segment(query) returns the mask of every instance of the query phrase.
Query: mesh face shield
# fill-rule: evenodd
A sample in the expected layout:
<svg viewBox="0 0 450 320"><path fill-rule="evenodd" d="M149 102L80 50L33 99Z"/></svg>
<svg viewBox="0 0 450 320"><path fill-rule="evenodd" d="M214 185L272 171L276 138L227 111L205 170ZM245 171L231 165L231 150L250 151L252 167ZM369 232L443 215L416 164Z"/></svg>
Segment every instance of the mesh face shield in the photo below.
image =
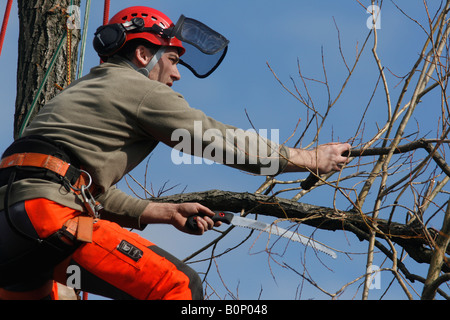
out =
<svg viewBox="0 0 450 320"><path fill-rule="evenodd" d="M182 57L180 63L189 69L196 76L200 78L205 78L211 74L220 64L223 60L227 52L229 41L223 36L202 23L196 20L181 15L177 23L170 34L171 37L175 37L183 42L186 52Z"/></svg>

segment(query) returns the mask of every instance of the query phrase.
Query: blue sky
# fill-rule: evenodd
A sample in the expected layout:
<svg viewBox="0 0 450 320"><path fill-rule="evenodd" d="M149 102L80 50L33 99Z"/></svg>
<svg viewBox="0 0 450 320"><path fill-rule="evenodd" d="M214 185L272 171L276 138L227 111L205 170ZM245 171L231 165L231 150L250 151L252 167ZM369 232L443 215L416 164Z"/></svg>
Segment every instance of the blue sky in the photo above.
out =
<svg viewBox="0 0 450 320"><path fill-rule="evenodd" d="M218 70L207 79L197 79L184 67L180 66L182 78L173 89L182 93L191 106L204 110L207 114L221 121L245 129L251 128L246 111L256 129L280 129L280 142L289 139L301 118L298 131L302 133L307 117L306 109L294 98L283 90L267 66L269 63L275 74L292 90L291 76L299 86L298 61L304 76L323 80L322 51L333 98L348 74L340 55L336 24L340 32L342 52L349 64L353 63L356 53L361 47L368 33L366 22L369 16L363 6L356 1L250 0L213 1L209 0L127 1L111 0L111 15L129 5L148 5L160 10L176 21L180 14L200 20L226 36L230 41L228 55ZM317 231L314 235L316 239L341 250L356 253L348 256L341 254L336 261L322 255L318 258L311 252L305 253L302 245L290 244L285 251L286 242L280 242L274 249L276 255L270 256L265 250L268 236L255 234L240 247L216 260L221 277L231 291L242 299L257 299L261 290L261 299L328 299L320 291L306 283L298 275L280 266L284 262L303 273L303 262L310 275L321 287L332 292L364 273L367 243L360 243L353 235L337 232ZM160 145L150 157L147 178L156 191L165 184L176 187L169 193L189 192L217 189L252 193L265 179L218 165L175 165L170 161L170 148ZM371 40L354 75L332 112L320 136L320 142L345 141L354 136L362 113L369 99L378 76L377 69L370 51L372 44ZM425 36L419 27L400 14L391 2L383 3L379 36L378 52L384 64L395 75L405 75L416 60ZM2 113L0 120L0 148L5 149L12 141L14 105L15 101L18 25L16 1L13 8L0 61L1 79L0 93ZM218 235L213 231L200 238L181 234L171 226L148 226L142 235L182 259ZM103 1L92 1L85 62L83 74L98 63L98 58L91 46L93 33L102 22ZM366 117L365 135L369 137L386 118L385 102L382 95L377 95L372 103L380 108L371 107ZM397 4L417 20L424 21L425 13L422 0L398 0ZM332 207L333 194L329 190L320 188L301 201ZM216 249L216 254L238 244L248 235L248 231L234 229ZM231 298L224 287L213 262L208 280L217 294L211 298ZM329 100L323 86L311 86L311 93L318 108L323 110ZM345 299L359 298L362 290L358 282L341 297ZM398 79L388 72L388 78L394 98L399 94ZM145 162L132 173L137 180L144 182ZM398 288L393 288L386 298L405 298ZM435 121L421 123L423 132L435 129ZM382 276L382 288L386 288L393 277L385 272ZM208 266L205 262L191 265L199 272L204 272ZM301 225L299 232L309 236L315 230ZM430 117L430 110L418 110L418 117ZM371 290L371 298L375 299L385 290ZM301 179L305 174L291 174L284 179ZM128 180L137 193L144 194L129 178ZM306 145L312 137L313 132L309 131L304 140ZM424 266L417 266L417 272L425 276ZM128 193L127 185L122 182L118 185ZM0 4L0 13L4 13L5 1ZM82 1L81 11L83 17L86 1ZM371 1L359 1L366 7ZM286 144L291 145L296 138Z"/></svg>

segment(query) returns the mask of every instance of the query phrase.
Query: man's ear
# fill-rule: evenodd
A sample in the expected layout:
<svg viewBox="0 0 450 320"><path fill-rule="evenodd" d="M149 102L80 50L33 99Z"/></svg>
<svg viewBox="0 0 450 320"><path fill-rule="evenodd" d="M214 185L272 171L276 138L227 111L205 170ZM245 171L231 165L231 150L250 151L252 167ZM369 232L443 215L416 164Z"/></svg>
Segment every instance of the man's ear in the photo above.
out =
<svg viewBox="0 0 450 320"><path fill-rule="evenodd" d="M142 45L138 45L135 50L135 52L134 57L136 61L136 66L137 64L138 68L142 68L146 66L151 60L152 56L149 49Z"/></svg>

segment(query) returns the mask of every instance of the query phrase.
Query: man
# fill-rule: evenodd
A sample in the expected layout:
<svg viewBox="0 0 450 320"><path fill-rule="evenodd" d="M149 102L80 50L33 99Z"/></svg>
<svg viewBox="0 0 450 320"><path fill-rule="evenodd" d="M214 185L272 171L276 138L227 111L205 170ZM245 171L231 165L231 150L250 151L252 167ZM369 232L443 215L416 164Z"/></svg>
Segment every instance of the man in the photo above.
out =
<svg viewBox="0 0 450 320"><path fill-rule="evenodd" d="M81 272L80 286L82 290L116 299L203 299L200 277L193 270L168 253L124 227L144 229L147 224L158 223L171 224L182 232L199 235L221 224L212 222L213 211L197 203L172 204L134 198L113 187L121 178L146 158L160 141L174 148L179 143L171 138L174 131L181 128L192 134L193 142L197 141L195 124L201 123L203 132L212 129L217 131L216 152L222 152L226 160L231 152L234 158L243 155L245 161L224 163L242 170L257 173L275 163L277 168L273 174L311 170L322 173L340 169L348 160L340 155L351 147L347 144L327 144L310 151L279 146L271 141L259 145L258 157L252 155L226 139L226 130L237 128L221 123L190 107L181 95L170 89L180 78L177 65L185 51L183 44L177 37L164 35L174 24L162 13L149 7L131 7L121 11L114 16L107 27L98 30L94 44L104 62L84 77L74 82L45 106L26 129L22 138L17 140L5 151L0 167L0 245L0 299L44 299L50 296L53 280L66 284L69 267ZM198 228L194 231L185 225L189 216L196 216ZM270 163L261 154L270 155ZM208 143L201 140L203 151Z"/></svg>

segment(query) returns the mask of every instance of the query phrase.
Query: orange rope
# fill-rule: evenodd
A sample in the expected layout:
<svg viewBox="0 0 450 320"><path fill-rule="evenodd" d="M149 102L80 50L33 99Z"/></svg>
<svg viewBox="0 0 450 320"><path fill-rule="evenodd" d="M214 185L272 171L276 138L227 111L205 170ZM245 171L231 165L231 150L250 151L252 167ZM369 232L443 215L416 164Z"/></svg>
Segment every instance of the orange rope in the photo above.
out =
<svg viewBox="0 0 450 320"><path fill-rule="evenodd" d="M72 43L72 31L66 24L67 36L67 61L66 65L67 71L67 84L70 85L71 83L71 59L72 53L71 55L72 49L71 51Z"/></svg>
<svg viewBox="0 0 450 320"><path fill-rule="evenodd" d="M69 26L66 19L66 25L65 25L67 36L66 44L67 48L66 65L66 73L67 71L66 79L67 85L70 85L72 76L71 77L71 72L72 64L71 66L72 50L72 30ZM64 90L64 88L60 85L56 83L53 85L60 90ZM66 18L69 19L71 15L66 15Z"/></svg>

